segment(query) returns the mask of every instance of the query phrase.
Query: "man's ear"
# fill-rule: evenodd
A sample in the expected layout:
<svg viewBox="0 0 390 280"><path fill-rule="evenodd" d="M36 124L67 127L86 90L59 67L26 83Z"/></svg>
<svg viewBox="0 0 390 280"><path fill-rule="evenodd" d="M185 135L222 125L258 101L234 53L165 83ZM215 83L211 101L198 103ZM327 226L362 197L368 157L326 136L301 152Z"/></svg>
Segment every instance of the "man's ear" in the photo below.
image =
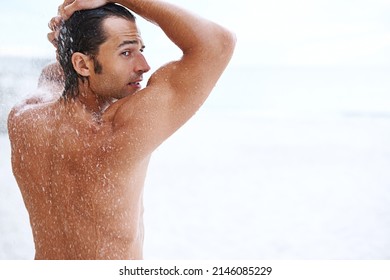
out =
<svg viewBox="0 0 390 280"><path fill-rule="evenodd" d="M78 74L84 77L90 77L91 65L90 61L92 59L88 56L84 54L79 52L75 52L72 56L72 63L75 70Z"/></svg>

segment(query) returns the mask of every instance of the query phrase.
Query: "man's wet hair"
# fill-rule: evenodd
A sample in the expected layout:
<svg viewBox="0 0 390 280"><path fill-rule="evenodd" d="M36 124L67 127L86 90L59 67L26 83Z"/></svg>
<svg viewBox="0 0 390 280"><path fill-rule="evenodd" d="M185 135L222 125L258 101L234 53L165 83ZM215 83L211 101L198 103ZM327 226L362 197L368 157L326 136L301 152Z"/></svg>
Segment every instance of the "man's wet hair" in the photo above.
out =
<svg viewBox="0 0 390 280"><path fill-rule="evenodd" d="M96 9L77 11L67 20L63 24L60 30L57 49L59 62L63 70L65 78L64 87L64 91L62 95L63 99L73 99L79 95L79 83L80 79L84 82L86 78L78 74L75 70L72 63L72 56L75 52L79 52L89 56L93 59L94 65L94 71L98 74L102 72L102 67L96 57L98 55L100 46L107 40L107 35L102 24L104 20L111 17L118 17L135 22L135 16L129 10L122 6L111 3Z"/></svg>

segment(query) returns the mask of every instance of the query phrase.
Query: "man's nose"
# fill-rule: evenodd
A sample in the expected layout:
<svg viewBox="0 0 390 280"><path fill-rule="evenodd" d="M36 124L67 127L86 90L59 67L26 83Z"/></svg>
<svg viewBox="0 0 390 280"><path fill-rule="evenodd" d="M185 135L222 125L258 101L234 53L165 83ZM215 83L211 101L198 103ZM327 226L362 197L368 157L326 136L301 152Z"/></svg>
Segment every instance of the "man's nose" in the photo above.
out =
<svg viewBox="0 0 390 280"><path fill-rule="evenodd" d="M138 73L145 73L149 71L151 69L144 56L145 55L140 54L137 62L135 71Z"/></svg>

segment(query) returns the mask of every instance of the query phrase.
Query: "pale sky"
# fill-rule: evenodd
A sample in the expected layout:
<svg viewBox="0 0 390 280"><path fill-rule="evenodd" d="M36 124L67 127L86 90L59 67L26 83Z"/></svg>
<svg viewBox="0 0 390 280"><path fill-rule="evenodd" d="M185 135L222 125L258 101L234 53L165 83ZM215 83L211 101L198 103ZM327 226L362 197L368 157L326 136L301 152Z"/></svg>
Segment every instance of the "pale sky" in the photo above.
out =
<svg viewBox="0 0 390 280"><path fill-rule="evenodd" d="M221 1L203 0L170 0L170 2L177 4L224 25L236 33L238 40L238 47L232 63L239 64L301 66L323 65L328 66L351 65L390 66L390 0L286 0L242 0L238 1L228 0ZM31 56L52 56L53 48L46 40L47 24L51 17L55 15L60 1L46 0L14 0L3 3L0 12L0 54ZM145 22L139 21L140 27L147 45L150 51L149 55L157 60L177 54L174 48L161 34L158 30Z"/></svg>

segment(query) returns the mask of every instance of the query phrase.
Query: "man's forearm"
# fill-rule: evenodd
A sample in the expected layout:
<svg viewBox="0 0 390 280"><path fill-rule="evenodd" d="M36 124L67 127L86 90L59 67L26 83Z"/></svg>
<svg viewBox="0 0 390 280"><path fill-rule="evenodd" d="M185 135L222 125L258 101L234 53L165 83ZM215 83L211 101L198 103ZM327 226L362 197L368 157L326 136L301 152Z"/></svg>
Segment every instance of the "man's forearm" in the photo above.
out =
<svg viewBox="0 0 390 280"><path fill-rule="evenodd" d="M208 20L202 18L186 10L166 2L153 0L117 0L118 3L125 6L147 20L157 24L176 45L185 53L188 51L192 50L198 46L207 45L208 43L212 44L214 40L223 40L220 36L231 36L231 33L227 32L224 28Z"/></svg>

